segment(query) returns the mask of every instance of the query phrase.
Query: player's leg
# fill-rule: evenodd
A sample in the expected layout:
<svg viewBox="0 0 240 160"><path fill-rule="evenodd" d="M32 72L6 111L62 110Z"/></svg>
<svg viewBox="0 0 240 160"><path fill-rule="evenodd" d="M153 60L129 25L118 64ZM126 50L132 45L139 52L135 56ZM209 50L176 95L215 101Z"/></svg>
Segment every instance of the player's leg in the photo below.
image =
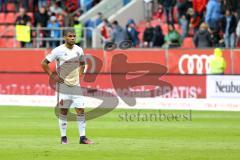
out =
<svg viewBox="0 0 240 160"><path fill-rule="evenodd" d="M79 130L80 138L80 144L93 144L93 142L86 137L86 119L84 111L84 108L75 108L77 115L77 122Z"/></svg>
<svg viewBox="0 0 240 160"><path fill-rule="evenodd" d="M66 108L60 108L59 117L59 124L61 136L61 144L66 144L68 143L67 138L66 132L67 128L67 117L68 109Z"/></svg>

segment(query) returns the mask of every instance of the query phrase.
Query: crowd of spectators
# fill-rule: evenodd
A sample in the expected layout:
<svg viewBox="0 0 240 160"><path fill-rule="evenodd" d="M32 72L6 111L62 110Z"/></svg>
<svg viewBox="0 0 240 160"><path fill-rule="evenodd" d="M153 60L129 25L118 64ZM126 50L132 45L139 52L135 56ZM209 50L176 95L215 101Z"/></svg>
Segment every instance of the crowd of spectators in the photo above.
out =
<svg viewBox="0 0 240 160"><path fill-rule="evenodd" d="M171 47L176 47L176 38L178 42L178 46L181 46L181 42L187 37L193 37L193 41L196 47L202 48L207 47L220 47L233 48L237 45L240 33L240 20L239 22L240 14L240 4L238 0L159 0L159 5L157 10L155 14L159 19L165 16L165 21L168 25L169 32L165 37L165 44ZM176 35L178 35L176 30L174 35L173 34L172 28L176 28L173 26L179 26L181 29L181 37ZM175 37L173 40L169 39L169 37Z"/></svg>
<svg viewBox="0 0 240 160"><path fill-rule="evenodd" d="M16 7L19 13L15 23L18 24L41 28L43 27L49 30L40 30L40 32L31 32L32 36L44 37L48 37L53 39L57 39L61 37L60 32L56 29L64 26L76 28L77 34L77 43L81 44L81 40L83 36L87 37L86 38L88 48L92 45L92 32L97 26L103 22L101 30L102 39L103 43L110 42L119 43L119 39L131 41L133 47L180 47L186 37L192 37L193 42L197 48L214 47L219 47L234 48L240 40L240 3L236 0L158 0L158 5L152 17L153 19L147 19L145 27L141 35L138 26L132 18L127 21L125 26L121 26L117 21L111 22L100 12L83 24L79 22L79 18L83 12L90 9L95 4L99 3L100 0L65 0L61 1L45 0L1 0L0 11L7 11L5 5L8 1L19 3L18 7ZM65 18L68 14L74 12L75 14L72 20L66 24ZM162 27L162 23L166 24L169 32L164 35ZM158 25L153 26L151 24L154 17L160 20ZM53 40L48 43L51 47L55 47L59 43ZM30 11L34 13L32 19L25 13ZM46 47L46 42L41 40L40 47ZM22 42L21 47L27 47L28 43ZM87 29L84 36L82 30L84 27ZM127 4L130 0L124 0Z"/></svg>
<svg viewBox="0 0 240 160"><path fill-rule="evenodd" d="M115 42L116 33L118 36L122 34L120 31L124 29L125 39L123 40L130 40L133 47L168 47L172 48L181 46L186 37L192 37L193 42L197 48L218 47L235 48L240 38L240 3L236 0L159 0L157 9L153 16L165 21L159 21L159 24L153 27L151 23L151 19L147 21L143 34L139 34L138 26L136 24L133 19L129 19L126 24L125 28L118 25L116 29L116 22L111 24L105 18L104 24L101 30L101 33L105 40ZM167 24L168 32L165 36L162 28L162 23Z"/></svg>
<svg viewBox="0 0 240 160"><path fill-rule="evenodd" d="M75 27L77 28L80 22L75 19L78 19L82 13L90 9L102 0L0 0L0 12L4 12L6 13L11 12L16 12L17 18L16 16L15 25L24 25L32 27L31 32L32 41L29 43L24 42L20 42L21 47L44 47L48 46L52 48L59 44L59 39L61 36L60 27ZM8 10L8 3L15 4L15 10ZM72 20L69 17L69 15L75 13ZM34 37L37 42L39 46L36 46L37 43L33 42ZM42 40L47 38L50 40ZM77 35L82 36L81 33ZM37 36L37 41L36 39Z"/></svg>

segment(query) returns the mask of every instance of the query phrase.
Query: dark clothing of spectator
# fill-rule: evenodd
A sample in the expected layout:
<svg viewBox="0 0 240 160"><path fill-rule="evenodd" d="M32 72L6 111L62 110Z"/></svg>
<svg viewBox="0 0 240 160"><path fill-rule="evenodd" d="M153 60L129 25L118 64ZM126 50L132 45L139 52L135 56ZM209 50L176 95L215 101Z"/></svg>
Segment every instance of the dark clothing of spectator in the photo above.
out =
<svg viewBox="0 0 240 160"><path fill-rule="evenodd" d="M39 24L43 27L46 27L48 23L49 18L49 14L48 16L47 12L43 13L43 14L38 12L38 14L37 12L34 16L35 22L34 20L34 25L36 28L37 24Z"/></svg>
<svg viewBox="0 0 240 160"><path fill-rule="evenodd" d="M31 18L27 15L26 14L22 16L21 15L16 18L15 24L18 25L26 25L30 23L31 22ZM20 42L20 44L22 48L25 47L26 47L27 43L25 42Z"/></svg>
<svg viewBox="0 0 240 160"><path fill-rule="evenodd" d="M138 36L139 32L133 27L131 26L127 26L126 28L126 32L128 36L129 40L131 40L134 47L135 47L139 44L139 40Z"/></svg>
<svg viewBox="0 0 240 160"><path fill-rule="evenodd" d="M162 30L160 26L156 26L154 29L153 42L153 47L162 47L162 46L164 43L164 36L162 32Z"/></svg>
<svg viewBox="0 0 240 160"><path fill-rule="evenodd" d="M173 14L174 10L173 9L176 3L176 0L160 0L160 3L163 5L167 20L167 23L173 23L174 21L174 12Z"/></svg>
<svg viewBox="0 0 240 160"><path fill-rule="evenodd" d="M7 10L7 5L8 1L7 3L8 0L0 0L0 12L6 12Z"/></svg>
<svg viewBox="0 0 240 160"><path fill-rule="evenodd" d="M223 17L222 22L222 32L225 33L226 33L227 26L228 28L228 34L231 34L235 32L236 31L237 21L236 17L232 15L233 16L228 17L230 18L229 24L227 24L228 22L227 18L228 19L226 16Z"/></svg>
<svg viewBox="0 0 240 160"><path fill-rule="evenodd" d="M207 31L209 30L199 30L195 35L193 41L194 39L194 43L197 48L206 48L211 46L211 36L209 32Z"/></svg>
<svg viewBox="0 0 240 160"><path fill-rule="evenodd" d="M217 30L213 30L211 34L211 43L213 47L222 47L222 44L220 44L221 37L219 31Z"/></svg>
<svg viewBox="0 0 240 160"><path fill-rule="evenodd" d="M179 20L181 16L185 14L186 14L187 10L192 7L192 3L187 0L178 0L177 6L178 14L178 18Z"/></svg>
<svg viewBox="0 0 240 160"><path fill-rule="evenodd" d="M146 28L143 35L143 40L144 42L148 42L148 43L152 42L153 37L154 33L154 28L152 27L148 27L150 28Z"/></svg>
<svg viewBox="0 0 240 160"><path fill-rule="evenodd" d="M30 21L31 23L31 18L27 15L26 14L23 16L18 16L16 19L16 23L15 21L16 25L27 25Z"/></svg>
<svg viewBox="0 0 240 160"><path fill-rule="evenodd" d="M23 8L27 11L29 11L29 0L21 0L20 3Z"/></svg>
<svg viewBox="0 0 240 160"><path fill-rule="evenodd" d="M224 39L225 47L228 48L234 48L235 46L235 33L237 24L237 20L235 16L231 15L227 16L224 16L222 20L222 31L224 34Z"/></svg>
<svg viewBox="0 0 240 160"><path fill-rule="evenodd" d="M221 3L221 12L224 14L227 9L229 9L233 12L236 12L238 10L238 6L239 2L238 0L223 0Z"/></svg>

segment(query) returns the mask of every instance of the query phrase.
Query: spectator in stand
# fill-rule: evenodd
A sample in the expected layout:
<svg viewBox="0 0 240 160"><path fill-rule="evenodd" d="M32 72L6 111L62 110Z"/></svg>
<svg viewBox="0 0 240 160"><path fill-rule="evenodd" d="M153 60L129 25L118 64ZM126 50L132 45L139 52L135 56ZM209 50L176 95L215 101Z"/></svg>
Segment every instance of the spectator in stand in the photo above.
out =
<svg viewBox="0 0 240 160"><path fill-rule="evenodd" d="M136 25L134 21L129 21L129 23L127 23L126 27L126 31L128 38L132 43L133 47L137 47L138 44L139 46L139 41L140 43L138 36L139 33L136 29Z"/></svg>
<svg viewBox="0 0 240 160"><path fill-rule="evenodd" d="M158 25L154 28L153 41L153 47L162 47L162 46L164 43L164 36L162 30L162 28Z"/></svg>
<svg viewBox="0 0 240 160"><path fill-rule="evenodd" d="M50 33L48 34L50 34L49 36L52 40L51 39L49 43L51 48L55 48L58 45L61 31L60 30L60 23L58 22L56 17L55 16L51 16L50 18L50 22L48 23L47 28L48 28Z"/></svg>
<svg viewBox="0 0 240 160"><path fill-rule="evenodd" d="M179 21L179 22L181 26L182 32L182 39L183 39L188 36L188 23L189 25L188 21L186 17L187 16L183 14Z"/></svg>
<svg viewBox="0 0 240 160"><path fill-rule="evenodd" d="M47 38L47 31L42 29L42 27L40 23L38 23L36 27L37 27L37 31L35 32L34 33L34 37L35 35L37 39L38 37L37 44L37 48L41 47L39 48L45 48L46 46L46 42L47 41L43 40L46 36Z"/></svg>
<svg viewBox="0 0 240 160"><path fill-rule="evenodd" d="M78 22L79 17L76 15L74 17L74 25L73 25L76 35L76 45L82 46L83 45L82 41L84 29L84 27L83 22L82 24L79 20Z"/></svg>
<svg viewBox="0 0 240 160"><path fill-rule="evenodd" d="M31 19L26 13L24 8L20 8L19 11L19 16L17 16L15 23L17 25L26 25L31 26ZM24 47L28 47L29 44L30 46L30 43L22 42L20 42L20 44L22 48Z"/></svg>
<svg viewBox="0 0 240 160"><path fill-rule="evenodd" d="M80 4L81 8L85 11L87 11L92 8L93 4L93 0L80 0Z"/></svg>
<svg viewBox="0 0 240 160"><path fill-rule="evenodd" d="M146 23L146 27L143 34L143 42L144 42L143 46L149 48L153 46L152 42L153 43L154 28L152 26L150 21Z"/></svg>
<svg viewBox="0 0 240 160"><path fill-rule="evenodd" d="M43 6L39 8L39 13L38 11L35 15L34 13L34 27L38 27L40 29L41 29L40 31L39 29L39 33L36 34L38 35L42 35L40 36L45 37L47 36L47 32L46 30L42 30L42 28L43 26L43 28L47 27L48 22L49 18L49 16L44 6ZM41 47L46 47L46 41L45 41L41 42L40 48Z"/></svg>
<svg viewBox="0 0 240 160"><path fill-rule="evenodd" d="M31 25L31 19L26 13L24 8L20 8L19 12L19 16L17 16L16 20L15 24L16 22L16 25Z"/></svg>
<svg viewBox="0 0 240 160"><path fill-rule="evenodd" d="M45 6L47 6L47 4L46 0L37 0L38 1L38 7L41 8ZM37 1L35 0L33 0L35 1Z"/></svg>
<svg viewBox="0 0 240 160"><path fill-rule="evenodd" d="M118 21L114 21L112 24L113 30L111 34L111 42L115 43L118 47L120 43L126 40L127 40L126 32L125 31L118 23Z"/></svg>
<svg viewBox="0 0 240 160"><path fill-rule="evenodd" d="M159 3L157 10L154 14L154 18L160 19L161 20L164 10L162 5L160 4Z"/></svg>
<svg viewBox="0 0 240 160"><path fill-rule="evenodd" d="M173 10L176 3L176 0L160 0L160 2L163 6L166 16L167 20L167 23L174 23L174 10Z"/></svg>
<svg viewBox="0 0 240 160"><path fill-rule="evenodd" d="M237 13L238 8L240 5L239 4L239 0L222 0L221 3L221 10L222 14L225 14L227 9L231 10L232 12L236 12Z"/></svg>
<svg viewBox="0 0 240 160"><path fill-rule="evenodd" d="M196 15L202 17L204 13L205 9L206 11L207 0L192 0L193 8Z"/></svg>
<svg viewBox="0 0 240 160"><path fill-rule="evenodd" d="M178 18L178 23L179 21L182 16L182 15L186 14L187 10L192 7L192 2L191 2L188 0L177 0L177 4Z"/></svg>
<svg viewBox="0 0 240 160"><path fill-rule="evenodd" d="M54 4L53 2L53 6L52 4L49 9L50 13L51 16L53 12L55 15L64 15L65 14L64 10L60 7L62 5L60 3L62 2L55 2Z"/></svg>
<svg viewBox="0 0 240 160"><path fill-rule="evenodd" d="M194 8L189 8L187 13L189 22L189 27L190 27L189 29L191 34L194 35L199 29L200 24L205 21L200 19L202 18L199 16L197 16L197 15L193 9Z"/></svg>
<svg viewBox="0 0 240 160"><path fill-rule="evenodd" d="M219 24L221 20L222 17L221 12L221 5L220 0L209 0L208 5L207 3L207 7L205 21L208 25L211 30L217 30L218 32L219 28L220 24Z"/></svg>
<svg viewBox="0 0 240 160"><path fill-rule="evenodd" d="M78 4L78 0L65 0L65 1L64 5L68 13L72 13L78 9L79 8Z"/></svg>
<svg viewBox="0 0 240 160"><path fill-rule="evenodd" d="M222 31L224 34L224 39L225 47L228 48L234 48L235 46L235 33L237 24L237 20L236 18L229 9L226 9L226 11L225 15L222 20Z"/></svg>
<svg viewBox="0 0 240 160"><path fill-rule="evenodd" d="M176 29L175 31L175 27L174 24L168 24L168 33L165 37L165 40L167 47L172 48L179 47L181 46L181 42L182 42L181 36L177 31Z"/></svg>
<svg viewBox="0 0 240 160"><path fill-rule="evenodd" d="M216 48L214 51L214 57L215 58L211 59L210 64L210 73L213 74L219 75L223 75L226 68L226 62L223 56L222 50L220 48Z"/></svg>
<svg viewBox="0 0 240 160"><path fill-rule="evenodd" d="M237 42L237 46L240 46L238 45L240 41L240 20L239 20L237 25L236 32L237 40L236 38Z"/></svg>
<svg viewBox="0 0 240 160"><path fill-rule="evenodd" d="M85 22L85 27L87 28L86 32L87 46L90 47L92 46L92 30L96 28L98 25L102 23L103 17L102 13L100 12L98 12L96 16L90 19Z"/></svg>
<svg viewBox="0 0 240 160"><path fill-rule="evenodd" d="M36 27L38 23L40 23L42 27L46 27L49 19L49 16L44 6L42 6L41 8L40 6L39 12L35 13L34 16L34 26Z"/></svg>
<svg viewBox="0 0 240 160"><path fill-rule="evenodd" d="M68 15L67 14L65 10L64 11L62 6L64 6L63 1L57 1L55 2L50 6L49 11L49 15L54 16L56 16L57 20L60 24L62 26L64 26L64 16Z"/></svg>
<svg viewBox="0 0 240 160"><path fill-rule="evenodd" d="M198 29L201 23L204 22L204 11L206 10L207 0L194 0L192 1L194 13L194 17L191 22L192 26L193 25L195 33L196 33L196 32Z"/></svg>
<svg viewBox="0 0 240 160"><path fill-rule="evenodd" d="M18 3L20 3L20 7L21 6L26 10L24 11L29 11L29 0L22 0Z"/></svg>
<svg viewBox="0 0 240 160"><path fill-rule="evenodd" d="M103 25L101 29L101 36L102 34L104 44L107 42L109 42L111 37L110 38L112 30L112 29L111 25L107 19L104 19L103 21Z"/></svg>
<svg viewBox="0 0 240 160"><path fill-rule="evenodd" d="M200 28L195 35L193 39L194 43L197 48L206 48L211 47L211 36L208 30L208 28L207 24L203 22L200 26Z"/></svg>
<svg viewBox="0 0 240 160"><path fill-rule="evenodd" d="M0 12L6 12L7 10L7 1L9 0L0 0Z"/></svg>

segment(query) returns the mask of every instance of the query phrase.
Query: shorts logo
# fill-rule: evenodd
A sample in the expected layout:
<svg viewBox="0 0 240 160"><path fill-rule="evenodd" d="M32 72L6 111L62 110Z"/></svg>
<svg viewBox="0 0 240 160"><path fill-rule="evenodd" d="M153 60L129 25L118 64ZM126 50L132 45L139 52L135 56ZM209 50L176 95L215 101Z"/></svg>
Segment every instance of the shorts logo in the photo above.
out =
<svg viewBox="0 0 240 160"><path fill-rule="evenodd" d="M212 55L208 56L209 55L197 55L195 54L191 55L185 54L181 56L178 63L178 68L180 73L183 74L197 74L210 73L210 63L211 59L215 56ZM184 66L184 61L187 64L185 65ZM205 69L205 73L204 71Z"/></svg>

